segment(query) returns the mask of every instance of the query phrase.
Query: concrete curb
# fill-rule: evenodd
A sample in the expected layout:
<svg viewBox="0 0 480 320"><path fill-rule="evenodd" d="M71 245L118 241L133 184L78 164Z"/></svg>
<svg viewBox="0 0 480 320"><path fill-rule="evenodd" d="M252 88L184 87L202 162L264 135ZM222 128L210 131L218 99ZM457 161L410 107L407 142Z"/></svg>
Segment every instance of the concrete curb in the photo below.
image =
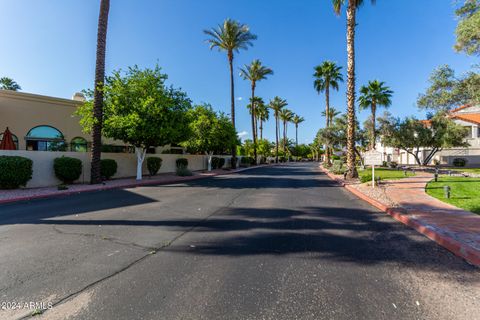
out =
<svg viewBox="0 0 480 320"><path fill-rule="evenodd" d="M447 235L440 233L431 226L423 223L408 215L407 209L401 208L391 208L368 196L356 189L346 184L337 178L321 166L320 167L321 171L327 175L331 179L335 181L339 186L343 187L362 200L366 202L391 216L396 220L414 229L436 243L450 251L454 254L471 264L480 267L480 251Z"/></svg>
<svg viewBox="0 0 480 320"><path fill-rule="evenodd" d="M175 178L170 179L162 181L148 181L143 180L140 182L132 183L128 183L120 185L111 186L99 185L98 187L86 190L68 191L57 193L18 197L9 199L0 200L0 204L5 204L26 201L41 199L61 197L90 192L104 191L108 190L119 189L133 188L137 187L157 185L163 185L179 183L203 179L211 177L227 175L233 174L257 168L265 166L272 166L270 165L259 165L255 166L218 173L216 173L205 175L201 175L186 177L182 177L181 179Z"/></svg>

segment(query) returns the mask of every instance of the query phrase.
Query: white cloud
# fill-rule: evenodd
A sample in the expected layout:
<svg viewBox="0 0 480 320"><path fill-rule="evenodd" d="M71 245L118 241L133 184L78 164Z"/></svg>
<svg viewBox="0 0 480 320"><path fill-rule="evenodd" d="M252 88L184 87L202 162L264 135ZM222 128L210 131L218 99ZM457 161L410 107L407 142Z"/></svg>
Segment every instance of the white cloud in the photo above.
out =
<svg viewBox="0 0 480 320"><path fill-rule="evenodd" d="M237 134L239 138L243 138L249 135L250 134L246 131L242 131L238 133Z"/></svg>
<svg viewBox="0 0 480 320"><path fill-rule="evenodd" d="M241 101L243 100L243 97L237 97L236 100Z"/></svg>

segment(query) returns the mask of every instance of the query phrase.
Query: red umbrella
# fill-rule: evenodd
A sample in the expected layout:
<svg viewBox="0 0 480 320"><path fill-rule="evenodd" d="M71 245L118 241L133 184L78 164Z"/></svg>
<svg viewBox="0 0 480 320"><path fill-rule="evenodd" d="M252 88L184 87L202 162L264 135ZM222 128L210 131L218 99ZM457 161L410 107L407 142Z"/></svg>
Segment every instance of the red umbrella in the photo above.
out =
<svg viewBox="0 0 480 320"><path fill-rule="evenodd" d="M16 150L16 147L11 133L8 126L3 134L3 138L1 142L0 143L0 150Z"/></svg>

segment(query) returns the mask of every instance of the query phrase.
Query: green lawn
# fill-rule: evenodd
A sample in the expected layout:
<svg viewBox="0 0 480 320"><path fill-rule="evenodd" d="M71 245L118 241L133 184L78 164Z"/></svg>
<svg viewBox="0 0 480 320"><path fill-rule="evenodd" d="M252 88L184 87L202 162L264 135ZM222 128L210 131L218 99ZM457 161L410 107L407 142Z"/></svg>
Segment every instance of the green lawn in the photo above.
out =
<svg viewBox="0 0 480 320"><path fill-rule="evenodd" d="M431 181L426 188L426 192L431 196L460 208L480 214L480 178L455 177L440 176L438 182ZM451 187L451 198L449 199L444 198L443 186L447 185Z"/></svg>
<svg viewBox="0 0 480 320"><path fill-rule="evenodd" d="M375 168L375 177L379 177L383 180L393 180L405 178L405 176L403 170L390 169L386 168ZM367 167L364 171L360 168L358 168L359 177L361 178L363 176L367 175L371 175L372 171L372 169ZM410 171L407 172L407 177L414 176L414 174Z"/></svg>
<svg viewBox="0 0 480 320"><path fill-rule="evenodd" d="M451 170L462 172L467 172L471 173L480 174L480 168L456 168Z"/></svg>

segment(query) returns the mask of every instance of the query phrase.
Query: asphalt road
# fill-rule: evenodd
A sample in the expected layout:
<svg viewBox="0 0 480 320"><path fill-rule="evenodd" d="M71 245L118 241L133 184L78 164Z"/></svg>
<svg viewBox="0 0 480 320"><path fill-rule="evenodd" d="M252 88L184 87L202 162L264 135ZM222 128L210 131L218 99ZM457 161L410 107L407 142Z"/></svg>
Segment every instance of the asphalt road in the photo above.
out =
<svg viewBox="0 0 480 320"><path fill-rule="evenodd" d="M367 319L480 319L480 271L419 234L386 216L335 185L312 163L254 169L238 174L204 179L180 184L98 192L0 206L0 301L5 310L0 310L0 319L28 317L37 310L53 302L53 307L38 317L48 319Z"/></svg>

